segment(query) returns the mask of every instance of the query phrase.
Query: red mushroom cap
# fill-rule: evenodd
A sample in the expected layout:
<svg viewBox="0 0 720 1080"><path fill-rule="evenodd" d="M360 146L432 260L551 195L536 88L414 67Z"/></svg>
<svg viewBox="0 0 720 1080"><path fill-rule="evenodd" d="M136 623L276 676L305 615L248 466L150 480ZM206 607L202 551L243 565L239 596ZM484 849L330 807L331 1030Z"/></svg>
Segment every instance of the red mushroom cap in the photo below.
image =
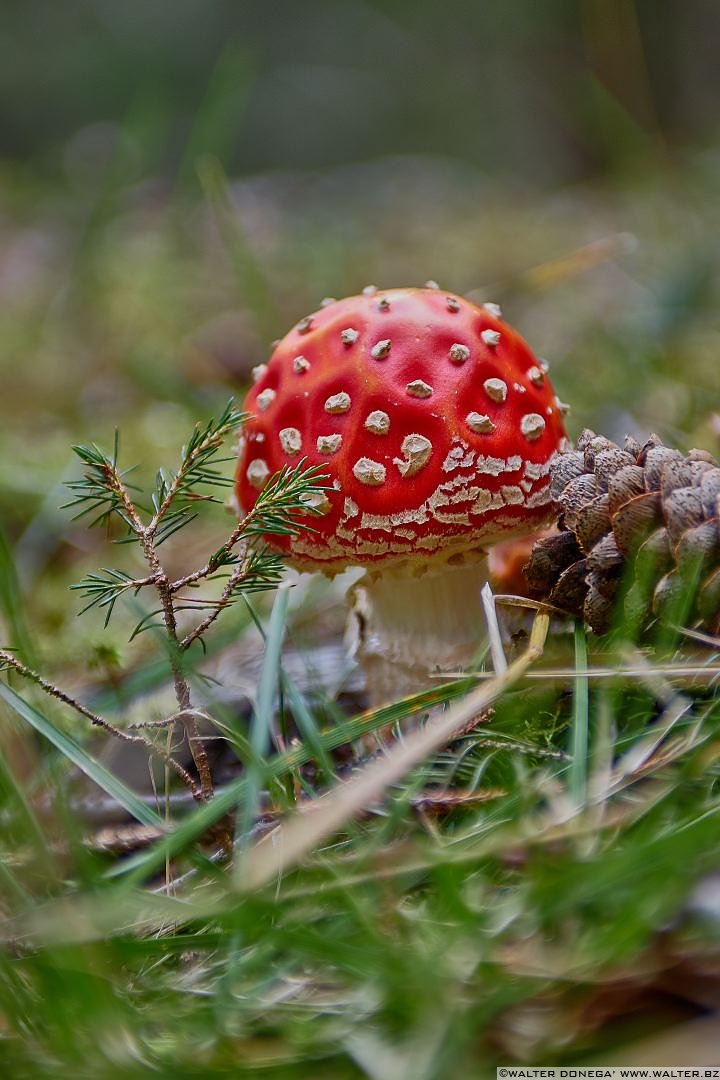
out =
<svg viewBox="0 0 720 1080"><path fill-rule="evenodd" d="M237 474L237 495L240 506L249 511L267 479L283 466L296 464L302 457L331 475L333 489L317 498L311 533L267 539L301 568L337 570L345 566L411 558L426 560L435 553L480 548L539 526L552 517L553 505L548 486L548 467L565 436L560 406L544 369L521 337L500 318L496 304L483 307L435 288L371 291L336 302L301 320L276 347L267 365L261 365L244 407L252 416L246 427Z"/></svg>

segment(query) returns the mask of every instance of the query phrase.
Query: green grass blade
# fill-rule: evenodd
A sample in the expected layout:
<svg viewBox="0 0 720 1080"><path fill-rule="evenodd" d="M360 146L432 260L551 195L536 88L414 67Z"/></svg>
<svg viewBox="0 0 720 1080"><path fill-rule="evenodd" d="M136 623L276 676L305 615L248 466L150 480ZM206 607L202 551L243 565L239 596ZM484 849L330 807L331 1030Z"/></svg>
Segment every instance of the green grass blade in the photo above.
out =
<svg viewBox="0 0 720 1080"><path fill-rule="evenodd" d="M305 701L292 680L282 671L280 675L282 688L291 710L298 729L303 739L321 767L327 779L334 777L334 769L332 761L324 746L315 720Z"/></svg>
<svg viewBox="0 0 720 1080"><path fill-rule="evenodd" d="M282 646L285 635L290 585L284 582L277 590L270 618L249 741L253 757L246 770L247 784L246 794L238 820L237 837L247 836L257 815L260 791L267 771L256 763L266 757L271 745L274 710L280 679L280 661Z"/></svg>
<svg viewBox="0 0 720 1080"><path fill-rule="evenodd" d="M30 900L30 895L12 871L10 867L4 860L0 860L0 895L4 894L21 905L26 905Z"/></svg>
<svg viewBox="0 0 720 1080"><path fill-rule="evenodd" d="M4 615L11 638L11 644L17 649L19 657L31 667L34 662L34 651L31 638L25 621L21 596L12 551L2 527L0 527L0 612Z"/></svg>
<svg viewBox="0 0 720 1080"><path fill-rule="evenodd" d="M571 796L577 805L583 805L586 796L589 711L589 680L583 673L587 671L587 643L583 622L577 621L575 627L574 636L576 676L574 680L573 701L573 719L571 733L571 762L569 770L569 788Z"/></svg>
<svg viewBox="0 0 720 1080"><path fill-rule="evenodd" d="M243 775L210 801L192 812L166 837L145 851L129 857L109 870L106 876L113 877L127 874L131 883L137 883L164 866L166 859L174 857L198 838L218 820L232 811L245 796L246 779ZM451 682L356 716L345 722L319 734L325 752L356 741L364 735L440 704L449 702L466 694L476 681L471 677ZM268 763L266 777L274 779L312 760L314 755L311 747L303 744L277 756Z"/></svg>
<svg viewBox="0 0 720 1080"><path fill-rule="evenodd" d="M163 827L163 820L137 797L133 791L88 753L71 737L60 730L45 717L6 684L0 682L0 696L13 711L36 731L50 742L67 760L71 762L108 795L113 798L138 821L143 824L159 827Z"/></svg>
<svg viewBox="0 0 720 1080"><path fill-rule="evenodd" d="M121 712L139 698L155 690L172 677L172 670L163 633L158 633L157 643L163 654L121 674L116 684L111 687L102 687L93 693L89 700L90 707L95 711L102 714ZM237 641L250 625L250 617L240 605L228 610L224 627L220 627L205 640L206 652L202 654L199 647L185 654L184 664L191 673L194 664L198 664L206 658L215 656ZM137 618L149 614L144 606L132 597L125 597L126 608Z"/></svg>
<svg viewBox="0 0 720 1080"><path fill-rule="evenodd" d="M39 851L43 851L45 847L45 836L33 808L22 787L14 775L4 755L0 752L0 803L4 810L9 810L13 818L22 828L26 839Z"/></svg>

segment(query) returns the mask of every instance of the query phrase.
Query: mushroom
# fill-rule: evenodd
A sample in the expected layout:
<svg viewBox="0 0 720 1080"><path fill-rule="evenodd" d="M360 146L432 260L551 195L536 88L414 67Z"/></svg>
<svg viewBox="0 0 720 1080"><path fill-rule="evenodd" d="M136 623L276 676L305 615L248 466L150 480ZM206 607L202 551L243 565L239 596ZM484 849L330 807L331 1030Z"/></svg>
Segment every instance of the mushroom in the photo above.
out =
<svg viewBox="0 0 720 1080"><path fill-rule="evenodd" d="M532 532L553 518L554 506L549 487L548 468L565 440L564 422L550 381L524 340L500 318L497 305L478 306L461 297L428 287L374 291L331 303L301 321L276 347L266 367L247 395L245 409L251 414L236 473L239 506L249 511L268 477L303 454L309 464L322 465L333 481L320 515L313 518L312 529L297 535L267 538L298 569L334 574L352 565L366 568L354 590L355 624L359 632L358 649L373 703L422 688L433 669L469 665L484 635L480 591L487 578L487 549L499 541ZM300 353L307 364L295 363Z"/></svg>

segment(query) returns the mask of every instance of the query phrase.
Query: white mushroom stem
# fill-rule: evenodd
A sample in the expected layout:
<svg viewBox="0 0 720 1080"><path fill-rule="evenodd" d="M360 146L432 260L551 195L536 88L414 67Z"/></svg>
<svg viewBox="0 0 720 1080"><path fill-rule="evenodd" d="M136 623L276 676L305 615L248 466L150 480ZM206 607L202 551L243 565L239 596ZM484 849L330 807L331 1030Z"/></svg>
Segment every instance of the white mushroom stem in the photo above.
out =
<svg viewBox="0 0 720 1080"><path fill-rule="evenodd" d="M481 592L488 579L486 556L473 551L442 564L365 573L352 589L352 606L349 630L352 645L366 675L370 705L378 705L438 684L437 673L471 669L487 639Z"/></svg>

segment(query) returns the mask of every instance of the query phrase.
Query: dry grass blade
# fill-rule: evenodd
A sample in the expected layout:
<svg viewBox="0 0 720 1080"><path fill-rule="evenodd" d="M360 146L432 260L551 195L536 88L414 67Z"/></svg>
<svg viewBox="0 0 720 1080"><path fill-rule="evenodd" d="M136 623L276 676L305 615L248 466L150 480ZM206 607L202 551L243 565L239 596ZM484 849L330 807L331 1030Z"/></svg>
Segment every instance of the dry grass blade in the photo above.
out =
<svg viewBox="0 0 720 1080"><path fill-rule="evenodd" d="M101 940L119 934L138 934L168 922L183 925L189 921L217 918L238 906L238 892L247 892L251 886L247 876L232 890L208 883L179 898L164 891L151 892L126 887L104 894L64 897L37 907L16 920L6 920L0 927L0 942L29 942L67 945ZM578 813L559 822L551 811L534 814L521 823L497 827L473 843L458 843L442 849L442 865L477 864L479 859L521 850L529 844L547 849L558 844L596 837L599 830L606 832L628 828L665 799L671 786L665 783L655 782L645 785L636 798L608 807L601 822ZM424 873L438 864L438 852L404 841L387 847L381 859L368 868L365 855L352 854L333 860L334 873L322 881L294 883L279 895L292 901L353 889L369 881L391 880L410 874ZM269 859L259 865L256 857L262 845L258 845L246 855L245 867L255 875L251 887L259 887L292 864L289 856L260 881L260 869L267 870ZM324 837L316 834L311 843L290 853L298 859ZM304 823L301 813L289 825ZM720 804L716 804L706 812L719 813ZM502 679L504 689L513 680ZM277 830L268 837L278 836Z"/></svg>
<svg viewBox="0 0 720 1080"><path fill-rule="evenodd" d="M490 650L495 674L499 675L507 670L507 662L502 642L502 636L498 622L495 604L495 599L490 584L486 583L480 592L487 625Z"/></svg>
<svg viewBox="0 0 720 1080"><path fill-rule="evenodd" d="M692 707L692 701L676 692L663 676L649 664L638 650L630 649L630 655L643 673L642 680L647 688L664 707L660 717L644 737L620 758L613 771L613 784L621 784L625 778L637 772L648 760L666 738L677 723Z"/></svg>
<svg viewBox="0 0 720 1080"><path fill-rule="evenodd" d="M533 814L522 822L499 826L472 843L467 838L443 848L440 856L443 865L477 864L480 859L514 852L521 853L527 845L549 849L561 843L578 843L596 839L600 830L605 833L629 828L666 798L672 786L655 780L632 799L612 805L608 802L601 821L574 808L559 819L555 808ZM350 889L368 881L388 880L425 872L438 865L439 852L407 842L400 842L384 851L382 860L376 861L368 870L366 857L354 855L339 857L333 863L334 875L319 883L292 885L282 895L291 899ZM714 806L708 813L720 812L720 806Z"/></svg>
<svg viewBox="0 0 720 1080"><path fill-rule="evenodd" d="M652 671L667 678L687 680L700 684L714 681L720 678L720 666L697 664L675 664L670 663L654 665ZM622 665L603 667L593 667L583 671L583 679L632 679L643 681L647 678L648 668L641 665L630 666ZM553 667L526 671L523 675L523 679L538 681L559 680L571 680L577 677L577 669L568 667ZM467 672L440 671L432 673L432 677L439 682L447 682L467 677ZM473 678L479 680L488 680L494 677L492 673L484 672L473 672Z"/></svg>
<svg viewBox="0 0 720 1080"><path fill-rule="evenodd" d="M706 645L716 650L720 649L720 637L706 634L700 631L685 627L678 627L673 625L671 628L677 631L690 639Z"/></svg>
<svg viewBox="0 0 720 1080"><path fill-rule="evenodd" d="M414 732L397 744L381 759L367 766L353 779L313 802L285 824L279 826L247 853L237 878L239 887L246 892L259 888L298 863L315 847L368 807L379 801L387 790L444 745L474 717L483 711L505 690L518 680L533 661L541 655L549 627L549 618L540 613L535 620L529 646L525 653L513 662L503 674L470 694L466 699L439 716L430 719L424 727Z"/></svg>

